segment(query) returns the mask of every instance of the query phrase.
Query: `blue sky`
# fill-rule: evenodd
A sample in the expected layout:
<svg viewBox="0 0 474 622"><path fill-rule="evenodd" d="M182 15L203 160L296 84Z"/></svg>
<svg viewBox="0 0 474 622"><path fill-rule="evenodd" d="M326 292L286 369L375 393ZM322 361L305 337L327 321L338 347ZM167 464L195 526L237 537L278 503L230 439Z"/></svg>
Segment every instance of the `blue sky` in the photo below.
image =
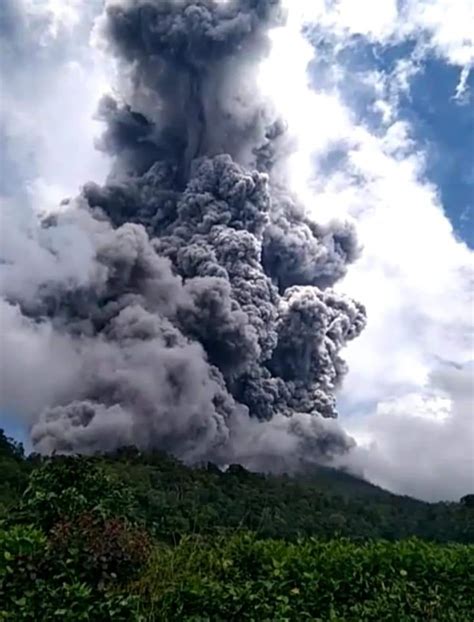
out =
<svg viewBox="0 0 474 622"><path fill-rule="evenodd" d="M473 107L474 71L473 0L379 0L363 11L355 0L285 0L294 21L301 26L300 10L312 49L304 51L298 40L284 47L277 73L284 91L308 60L311 93L304 84L286 108L312 164L312 212L316 220L335 213L355 220L364 252L339 288L368 306L368 329L347 351L350 372L339 396L340 422L358 439L359 447L350 464L375 481L394 490L427 498L455 498L474 485L474 424L471 411L472 393L473 324L472 277L474 238L474 122ZM101 127L92 118L101 94L110 89L113 70L90 39L94 15L100 11L101 0L6 0L0 4L0 50L3 60L4 103L0 123L2 169L0 195L12 232L25 243L21 248L33 253L31 232L28 227L37 212L51 209L65 196L74 196L85 180L103 181L110 164L92 147ZM18 404L28 404L28 387L18 387L12 400L0 401L0 425L17 438L26 439L27 420ZM28 370L45 367L37 341L30 351L23 335L17 336ZM18 27L2 30L7 11Z"/></svg>
<svg viewBox="0 0 474 622"><path fill-rule="evenodd" d="M447 214L461 239L474 248L474 120L472 94L474 87L474 73L471 72L467 82L468 93L463 101L455 99L456 87L459 81L459 69L432 56L425 61L423 69L415 76L409 94L401 101L401 113L413 124L417 141L426 145L427 159L427 174L440 190L442 202Z"/></svg>
<svg viewBox="0 0 474 622"><path fill-rule="evenodd" d="M20 418L14 415L2 411L0 414L0 427L5 431L7 435L15 439L23 444L26 451L31 451L31 444L29 440L28 434L26 429Z"/></svg>
<svg viewBox="0 0 474 622"><path fill-rule="evenodd" d="M311 38L315 42L316 56L311 67L312 83L315 89L335 88L338 76L334 77L334 67L344 70L344 87L341 91L342 97L359 121L369 126L376 132L380 121L380 112L375 112L373 106L378 96L372 83L368 83L365 79L372 71L389 77L397 71L397 64L412 59L415 67L414 75L410 76L408 88L397 93L397 118L410 124L412 137L426 155L426 176L438 189L443 207L458 237L474 249L474 118L473 107L474 71L467 77L464 97L456 97L456 90L460 80L461 68L431 53L420 59L416 58L416 40L409 40L402 43L375 43L355 34L347 38L343 47L339 47L339 41L329 40L317 28ZM344 167L344 149L338 148L327 159Z"/></svg>

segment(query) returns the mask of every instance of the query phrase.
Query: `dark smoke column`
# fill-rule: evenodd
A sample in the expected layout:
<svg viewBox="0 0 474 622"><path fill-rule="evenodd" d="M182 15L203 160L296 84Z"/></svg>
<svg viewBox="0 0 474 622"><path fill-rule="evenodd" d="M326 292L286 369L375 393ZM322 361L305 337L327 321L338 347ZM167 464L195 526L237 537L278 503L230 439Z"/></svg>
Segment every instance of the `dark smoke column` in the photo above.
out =
<svg viewBox="0 0 474 622"><path fill-rule="evenodd" d="M133 443L143 448L161 447L187 460L241 461L265 469L277 456L284 466L308 459L323 460L351 445L344 433L326 419L336 418L334 393L346 371L340 348L360 333L365 323L364 307L328 289L341 277L358 252L352 227L338 222L322 227L309 220L284 183L284 163L288 148L284 125L257 91L257 69L270 50L269 29L282 24L285 18L277 0L194 1L186 0L114 0L108 2L100 28L109 50L117 60L121 73L121 100L105 97L99 111L107 127L100 146L113 156L114 166L106 186L86 185L78 210L87 211L98 226L90 227L100 269L88 288L66 294L56 292L54 308L49 307L50 292L40 312L54 318L57 329L79 343L85 371L76 392L44 411L32 430L33 440L42 451L93 451Z"/></svg>

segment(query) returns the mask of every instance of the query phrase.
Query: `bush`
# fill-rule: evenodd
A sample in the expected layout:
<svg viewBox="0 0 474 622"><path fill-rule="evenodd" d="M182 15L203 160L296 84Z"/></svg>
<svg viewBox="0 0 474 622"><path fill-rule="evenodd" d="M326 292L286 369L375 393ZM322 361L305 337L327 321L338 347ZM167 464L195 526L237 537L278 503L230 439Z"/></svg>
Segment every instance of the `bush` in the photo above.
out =
<svg viewBox="0 0 474 622"><path fill-rule="evenodd" d="M147 559L150 546L150 541L147 533L143 530L129 526L124 520L117 518L106 519L100 515L92 513L86 513L78 516L73 520L68 520L58 523L51 532L50 545L52 553L62 559L66 568L74 567L76 576L94 585L101 587L111 582L124 584L133 578L138 572Z"/></svg>
<svg viewBox="0 0 474 622"><path fill-rule="evenodd" d="M81 557L70 550L58 555L58 549L52 546L45 535L40 531L30 526L17 526L7 530L0 530L0 620L16 622L47 622L55 620L59 622L74 622L78 621L97 622L128 622L141 619L137 613L137 598L132 595L125 595L113 590L105 591L96 581L97 573L93 571L88 577L90 566L80 566Z"/></svg>
<svg viewBox="0 0 474 622"><path fill-rule="evenodd" d="M474 547L460 545L442 546L412 540L396 543L378 542L358 544L345 540L325 542L307 540L292 544L279 541L258 541L251 536L240 535L210 543L199 539L185 539L176 547L156 555L145 576L136 589L150 614L149 620L210 620L214 621L277 620L301 620L351 622L390 620L394 622L422 621L455 622L472 622L474 599L470 577L474 576Z"/></svg>
<svg viewBox="0 0 474 622"><path fill-rule="evenodd" d="M8 514L11 507L15 504L27 485L31 465L25 460L23 446L5 435L4 431L0 428L0 471L1 475L0 484L0 517Z"/></svg>
<svg viewBox="0 0 474 622"><path fill-rule="evenodd" d="M47 460L33 471L20 503L18 512L11 517L13 522L32 523L48 532L59 522L89 512L104 516L122 516L133 515L133 502L128 490L120 487L110 478L93 461L73 456L62 456Z"/></svg>
<svg viewBox="0 0 474 622"><path fill-rule="evenodd" d="M464 496L460 499L460 503L464 506L468 508L474 509L474 494L469 494Z"/></svg>

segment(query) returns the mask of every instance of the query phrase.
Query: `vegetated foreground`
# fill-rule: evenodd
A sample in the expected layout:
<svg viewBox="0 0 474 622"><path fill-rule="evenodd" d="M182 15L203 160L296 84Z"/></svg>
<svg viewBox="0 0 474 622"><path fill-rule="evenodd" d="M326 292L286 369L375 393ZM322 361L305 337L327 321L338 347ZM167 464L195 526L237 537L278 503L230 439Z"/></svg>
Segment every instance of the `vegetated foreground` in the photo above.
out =
<svg viewBox="0 0 474 622"><path fill-rule="evenodd" d="M255 475L235 466L223 473L211 465L193 470L162 454L142 455L130 448L109 456L89 458L63 457L45 459L35 456L24 458L21 448L0 433L0 466L2 474L0 489L0 620L22 621L192 620L197 621L283 620L359 621L372 620L473 622L474 603L474 513L468 495L461 504L429 504L391 494L354 477L326 469L296 479Z"/></svg>

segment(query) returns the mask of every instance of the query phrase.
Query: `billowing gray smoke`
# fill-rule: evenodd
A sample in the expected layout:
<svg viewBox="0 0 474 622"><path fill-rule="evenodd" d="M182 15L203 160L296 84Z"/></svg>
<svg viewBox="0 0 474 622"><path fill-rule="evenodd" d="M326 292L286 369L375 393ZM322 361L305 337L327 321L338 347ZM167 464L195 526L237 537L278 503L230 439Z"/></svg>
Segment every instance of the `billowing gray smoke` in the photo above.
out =
<svg viewBox="0 0 474 622"><path fill-rule="evenodd" d="M291 146L283 124L257 90L257 68L270 49L268 32L284 19L278 0L117 0L108 2L100 27L108 48L119 63L121 100L103 98L99 113L107 127L99 146L113 156L113 168L105 187L87 183L80 198L70 203L69 209L44 223L45 236L74 225L86 236L93 253L82 278L51 275L25 290L8 283L4 289L15 325L23 323L37 340L49 326L44 366L61 367L55 357L61 356L70 373L61 374L61 383L50 379L38 402L43 408L31 427L32 441L39 451L86 452L112 449L125 444L166 449L186 460L240 461L256 468L288 468L303 460L324 460L347 449L352 442L331 420L336 417L334 392L347 370L339 352L365 325L364 307L328 289L341 277L358 252L354 232L346 223L315 224L285 187L284 163ZM6 371L4 391L14 393L15 373Z"/></svg>

